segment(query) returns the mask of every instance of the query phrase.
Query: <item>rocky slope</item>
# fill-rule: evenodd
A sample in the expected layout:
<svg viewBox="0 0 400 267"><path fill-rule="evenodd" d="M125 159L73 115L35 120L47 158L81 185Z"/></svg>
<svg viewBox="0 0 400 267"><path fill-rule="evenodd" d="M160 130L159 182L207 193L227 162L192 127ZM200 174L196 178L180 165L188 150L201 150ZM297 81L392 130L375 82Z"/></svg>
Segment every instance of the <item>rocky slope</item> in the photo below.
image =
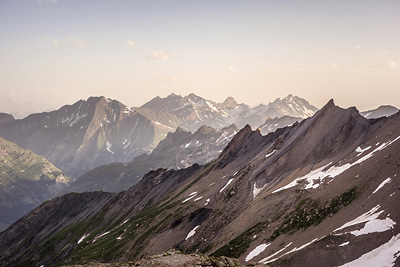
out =
<svg viewBox="0 0 400 267"><path fill-rule="evenodd" d="M42 157L37 155L30 151L22 149L13 143L0 137L0 231L4 230L8 226L46 200L52 198L58 192L67 186L72 179L66 175L52 164Z"/></svg>
<svg viewBox="0 0 400 267"><path fill-rule="evenodd" d="M205 126L198 129L195 133L191 133L179 128L173 133L168 133L167 137L158 144L151 154L139 156L129 163L113 163L95 168L71 183L69 187L64 189L64 192L78 192L102 190L112 192L119 192L125 190L139 181L147 172L160 168L166 168L177 169L186 168L196 163L201 164L205 164L216 158L237 132L238 128L234 125L220 130Z"/></svg>
<svg viewBox="0 0 400 267"><path fill-rule="evenodd" d="M251 261L265 263L271 266L370 266L398 264L400 233L400 212L396 206L400 199L398 174L400 167L400 114L375 120L364 119L355 108L341 109L331 101L311 118L264 136L258 131L252 131L250 126L244 127L224 149L216 160L204 166L194 165L186 169L176 170L159 169L148 173L138 184L121 193L93 193L69 194L45 203L0 234L0 261L3 266L26 265L78 264L96 261L101 262L118 262L129 261L164 252L172 247L188 252L201 252L208 255L234 257L245 263ZM51 224L44 223L51 220Z"/></svg>

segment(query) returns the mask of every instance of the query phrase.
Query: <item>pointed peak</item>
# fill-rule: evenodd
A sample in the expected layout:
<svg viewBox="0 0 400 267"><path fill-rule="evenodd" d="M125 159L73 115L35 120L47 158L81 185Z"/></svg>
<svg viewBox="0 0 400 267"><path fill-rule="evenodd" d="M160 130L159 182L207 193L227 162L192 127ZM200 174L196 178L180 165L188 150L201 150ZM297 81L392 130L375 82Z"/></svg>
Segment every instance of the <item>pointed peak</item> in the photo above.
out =
<svg viewBox="0 0 400 267"><path fill-rule="evenodd" d="M237 106L238 104L234 98L230 96L226 98L225 101L221 104L224 106L233 108Z"/></svg>
<svg viewBox="0 0 400 267"><path fill-rule="evenodd" d="M174 93L172 93L165 98L181 98L181 96ZM161 97L157 96L157 100L158 99Z"/></svg>

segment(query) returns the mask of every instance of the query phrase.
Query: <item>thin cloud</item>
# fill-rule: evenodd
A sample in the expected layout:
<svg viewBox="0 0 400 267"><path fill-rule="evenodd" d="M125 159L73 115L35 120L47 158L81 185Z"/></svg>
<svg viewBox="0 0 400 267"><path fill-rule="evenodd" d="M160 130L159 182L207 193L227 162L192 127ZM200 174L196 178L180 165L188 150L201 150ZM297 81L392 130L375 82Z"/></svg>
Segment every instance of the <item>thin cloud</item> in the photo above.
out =
<svg viewBox="0 0 400 267"><path fill-rule="evenodd" d="M395 62L396 61L390 61L388 62L377 62L368 64L369 69L370 68L379 69L396 69L400 68L400 65Z"/></svg>
<svg viewBox="0 0 400 267"><path fill-rule="evenodd" d="M329 68L330 70L334 70L338 69L338 67L333 61L332 64L331 62Z"/></svg>
<svg viewBox="0 0 400 267"><path fill-rule="evenodd" d="M131 47L135 47L136 45L136 43L131 40L127 40L127 45Z"/></svg>
<svg viewBox="0 0 400 267"><path fill-rule="evenodd" d="M158 60L165 61L169 60L172 55L173 57L173 54L166 53L166 52L162 50L157 50L159 51L154 51L150 54L149 54L145 56L149 59L154 59Z"/></svg>
<svg viewBox="0 0 400 267"><path fill-rule="evenodd" d="M71 37L67 39L72 43L82 47L83 46L87 45L87 43L77 38L73 38Z"/></svg>
<svg viewBox="0 0 400 267"><path fill-rule="evenodd" d="M360 46L356 46L355 49L361 51L359 50L363 50L364 49Z"/></svg>
<svg viewBox="0 0 400 267"><path fill-rule="evenodd" d="M56 46L56 47L60 44L59 40L55 39L54 39L50 42L54 45L52 46Z"/></svg>
<svg viewBox="0 0 400 267"><path fill-rule="evenodd" d="M235 72L236 71L233 67L229 66L228 68L227 66L227 71L230 72Z"/></svg>

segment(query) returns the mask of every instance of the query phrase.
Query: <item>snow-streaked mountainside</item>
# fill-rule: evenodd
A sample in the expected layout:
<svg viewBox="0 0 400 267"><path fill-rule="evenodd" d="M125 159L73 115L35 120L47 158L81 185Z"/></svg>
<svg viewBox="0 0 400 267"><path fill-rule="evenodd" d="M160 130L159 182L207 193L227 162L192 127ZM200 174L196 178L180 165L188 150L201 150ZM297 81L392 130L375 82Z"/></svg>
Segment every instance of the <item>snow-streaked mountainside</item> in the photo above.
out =
<svg viewBox="0 0 400 267"><path fill-rule="evenodd" d="M282 99L279 98L268 104L261 104L252 108L244 104L238 104L232 97L228 97L223 103L216 103L193 94L184 97L172 94L164 98L157 97L142 106L142 108L147 108L159 111L167 112L175 115L185 122L179 126L190 131L195 131L202 125L207 125L216 128L228 127L231 124L235 124L241 127L248 124L255 128L264 123L266 119L271 118L286 116L305 118L312 116L318 109L310 104L305 99L290 95Z"/></svg>
<svg viewBox="0 0 400 267"><path fill-rule="evenodd" d="M399 110L399 109L393 106L387 105L382 105L375 109L370 110L362 112L360 112L361 115L368 119L374 119L382 117L387 117L392 115L398 112Z"/></svg>
<svg viewBox="0 0 400 267"><path fill-rule="evenodd" d="M69 175L75 178L98 166L115 162L129 162L141 154L150 153L169 132L173 132L179 127L194 132L204 125L219 129L229 126L234 123L240 127L248 123L255 127L265 122L268 117L277 117L289 114L303 118L308 116L317 109L304 100L290 95L282 100L278 99L260 109L258 107L253 109L243 104L237 104L233 98L229 97L222 103L216 103L202 98L193 94L183 97L172 94L165 98L156 97L139 108L130 108L118 101L103 97L92 97L86 100L81 100L71 105L66 105L55 111L33 114L23 119L16 120L9 114L0 113L0 136L36 153L43 156Z"/></svg>
<svg viewBox="0 0 400 267"><path fill-rule="evenodd" d="M51 163L42 157L37 155L30 151L24 150L13 143L0 137L0 232L18 219L36 207L44 201L55 196L56 193L67 186L72 179L59 170Z"/></svg>
<svg viewBox="0 0 400 267"><path fill-rule="evenodd" d="M140 259L148 255L162 253L172 247L187 253L200 252L217 257L222 256L238 258L242 263L259 262L274 266L396 266L400 264L400 211L397 204L400 200L399 186L400 158L400 114L367 121L355 108L341 109L331 101L312 117L263 136L258 129L253 132L249 124L238 132L215 160L203 166L196 164L182 170L160 169L148 172L136 185L121 193L70 193L45 203L15 223L0 235L0 265L5 266L28 265L70 265L91 262L120 262Z"/></svg>
<svg viewBox="0 0 400 267"><path fill-rule="evenodd" d="M179 127L174 133L168 133L167 137L158 144L151 154L139 156L129 163L114 163L107 165L101 166L90 171L73 182L64 192L73 192L96 191L100 190L112 192L119 192L125 190L139 181L148 171L163 168L177 169L186 168L196 163L201 164L205 164L215 159L238 131L235 125L218 130L207 126L203 126L194 133L188 132Z"/></svg>

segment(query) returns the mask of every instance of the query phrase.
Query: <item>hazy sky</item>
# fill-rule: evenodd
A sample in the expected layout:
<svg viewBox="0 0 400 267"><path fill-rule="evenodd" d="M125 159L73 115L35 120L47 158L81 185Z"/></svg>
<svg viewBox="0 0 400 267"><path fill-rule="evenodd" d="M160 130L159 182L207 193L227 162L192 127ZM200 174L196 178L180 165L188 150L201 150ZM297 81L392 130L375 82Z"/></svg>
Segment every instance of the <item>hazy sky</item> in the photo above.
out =
<svg viewBox="0 0 400 267"><path fill-rule="evenodd" d="M173 92L182 95L193 93L220 103L228 96L252 106L268 102L291 93L304 98L320 108L332 97L341 107L356 106L362 111L383 104L400 105L400 0L334 0L330 1L274 0L47 0L0 0L0 112L11 112L18 116L27 112L52 110L88 97L102 95L119 100L128 106L139 106L156 96L166 96Z"/></svg>

